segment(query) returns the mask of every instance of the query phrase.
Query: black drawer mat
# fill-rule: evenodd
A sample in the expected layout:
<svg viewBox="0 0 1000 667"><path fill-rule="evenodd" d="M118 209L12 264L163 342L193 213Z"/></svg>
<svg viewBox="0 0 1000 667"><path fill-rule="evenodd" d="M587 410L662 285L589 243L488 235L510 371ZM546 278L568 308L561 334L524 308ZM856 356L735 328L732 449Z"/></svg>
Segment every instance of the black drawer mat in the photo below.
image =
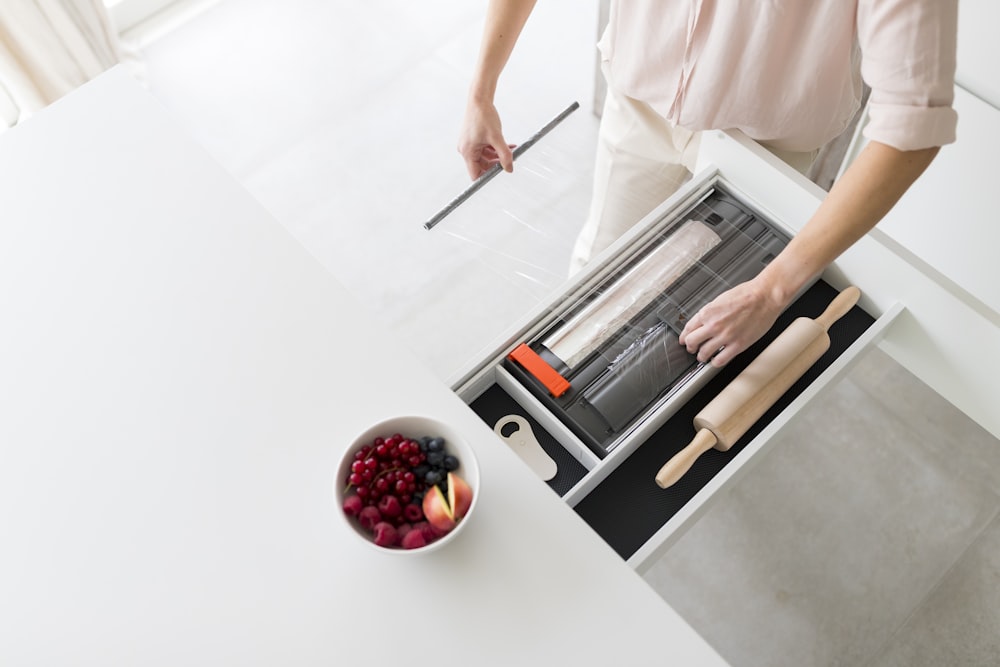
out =
<svg viewBox="0 0 1000 667"><path fill-rule="evenodd" d="M781 332L798 316L816 317L821 314L838 293L826 283L819 281L783 313L769 333L751 348L732 361L597 487L574 507L577 512L624 559L631 557L646 541L676 513L841 354L874 322L874 318L856 306L830 328L831 347L727 453L712 449L700 457L691 469L672 487L663 490L655 484L654 477L664 463L688 444L695 434L693 418Z"/></svg>
<svg viewBox="0 0 1000 667"><path fill-rule="evenodd" d="M586 468L560 444L503 389L494 384L469 405L491 428L505 415L518 414L527 420L535 437L546 452L557 463L557 474L546 483L561 497L573 487L587 472Z"/></svg>

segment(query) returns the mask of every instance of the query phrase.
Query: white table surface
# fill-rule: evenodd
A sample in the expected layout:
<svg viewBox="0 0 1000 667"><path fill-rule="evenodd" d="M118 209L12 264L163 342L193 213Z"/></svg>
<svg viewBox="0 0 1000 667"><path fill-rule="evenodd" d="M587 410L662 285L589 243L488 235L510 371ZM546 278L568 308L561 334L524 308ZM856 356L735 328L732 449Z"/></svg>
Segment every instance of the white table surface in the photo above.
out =
<svg viewBox="0 0 1000 667"><path fill-rule="evenodd" d="M457 397L393 342L392 337L124 73L114 69L0 138L0 543L0 665L553 665L724 664L702 639L569 508L527 469ZM357 541L338 520L332 496L333 472L345 443L376 420L399 414L425 414L451 422L477 450L483 478L478 514L455 543L438 552L410 559L379 554Z"/></svg>

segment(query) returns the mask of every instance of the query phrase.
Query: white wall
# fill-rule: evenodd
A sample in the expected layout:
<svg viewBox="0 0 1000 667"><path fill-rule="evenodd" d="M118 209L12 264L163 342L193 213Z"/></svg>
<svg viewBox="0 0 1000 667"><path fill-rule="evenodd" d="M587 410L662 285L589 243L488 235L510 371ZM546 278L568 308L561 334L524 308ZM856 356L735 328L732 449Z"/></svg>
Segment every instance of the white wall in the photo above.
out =
<svg viewBox="0 0 1000 667"><path fill-rule="evenodd" d="M995 107L1000 108L1000 40L996 31L1000 23L1000 2L996 0L959 0L959 27L957 83L967 90Z"/></svg>

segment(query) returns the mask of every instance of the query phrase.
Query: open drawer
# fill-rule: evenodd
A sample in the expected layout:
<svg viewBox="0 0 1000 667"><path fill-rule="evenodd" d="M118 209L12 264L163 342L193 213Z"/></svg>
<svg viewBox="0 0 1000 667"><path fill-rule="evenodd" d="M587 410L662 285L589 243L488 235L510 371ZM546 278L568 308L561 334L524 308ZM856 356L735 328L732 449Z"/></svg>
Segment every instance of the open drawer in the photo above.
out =
<svg viewBox="0 0 1000 667"><path fill-rule="evenodd" d="M696 362L676 341L685 319L722 290L755 275L783 246L812 210L806 197L799 212L776 213L769 196L750 195L723 168L708 164L695 178L513 328L453 385L459 396L503 437L520 427L507 423L522 418L549 459L539 474L628 563L640 571L656 559L711 502L712 498L766 450L769 439L881 338L902 309L898 304L880 311L867 302L853 308L830 328L831 347L729 451L708 451L676 485L662 490L653 480L661 465L688 444L695 432L691 419L798 316L817 317L849 281L834 267L801 294L763 339L721 370ZM783 187L797 187L792 179L772 193L780 199Z"/></svg>

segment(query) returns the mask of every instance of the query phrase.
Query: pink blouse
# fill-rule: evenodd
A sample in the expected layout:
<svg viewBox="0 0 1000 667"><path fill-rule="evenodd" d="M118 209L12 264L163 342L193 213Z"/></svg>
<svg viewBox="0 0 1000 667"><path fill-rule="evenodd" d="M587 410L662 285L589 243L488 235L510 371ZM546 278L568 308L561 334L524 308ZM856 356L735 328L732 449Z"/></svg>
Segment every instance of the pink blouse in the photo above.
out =
<svg viewBox="0 0 1000 667"><path fill-rule="evenodd" d="M693 130L738 128L751 137L790 151L814 150L842 132L859 106L863 80L872 88L866 137L905 151L953 143L958 116L953 109L958 0L613 0L609 25L598 47L609 64L612 84L619 92L645 102L675 124Z"/></svg>

